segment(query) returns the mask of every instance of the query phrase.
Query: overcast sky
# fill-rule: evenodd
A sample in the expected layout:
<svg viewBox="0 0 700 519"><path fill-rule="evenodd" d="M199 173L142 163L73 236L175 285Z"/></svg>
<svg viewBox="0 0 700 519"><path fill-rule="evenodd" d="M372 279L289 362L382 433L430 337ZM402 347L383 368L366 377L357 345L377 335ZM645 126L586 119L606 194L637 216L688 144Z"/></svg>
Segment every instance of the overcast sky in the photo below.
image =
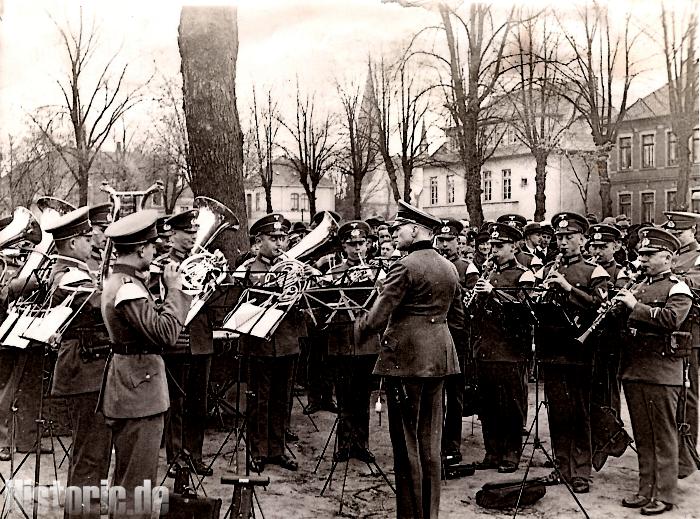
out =
<svg viewBox="0 0 700 519"><path fill-rule="evenodd" d="M405 8L375 0L241 0L238 4L239 46L237 89L240 96L239 111L246 111L252 83L259 89L271 84L280 97L292 98L297 75L303 87L327 93L335 90L334 81L364 81L368 53L390 52L405 42L415 30L438 21L433 13L421 8ZM81 2L69 0L4 0L4 11L0 29L0 130L3 135L20 132L25 119L24 114L40 106L60 102L60 92L55 82L67 65L57 30L51 18L61 24L75 19ZM179 78L179 57L177 43L180 3L172 0L120 0L84 1L85 20L95 19L100 27L100 52L103 59L121 47L117 60L129 64L129 82L137 85L155 71L167 77ZM665 72L656 52L648 43L639 59L644 60L646 72L637 81L631 96L634 101L665 83ZM633 2L635 12L643 20L660 19L657 0ZM621 2L614 2L610 8L620 9Z"/></svg>

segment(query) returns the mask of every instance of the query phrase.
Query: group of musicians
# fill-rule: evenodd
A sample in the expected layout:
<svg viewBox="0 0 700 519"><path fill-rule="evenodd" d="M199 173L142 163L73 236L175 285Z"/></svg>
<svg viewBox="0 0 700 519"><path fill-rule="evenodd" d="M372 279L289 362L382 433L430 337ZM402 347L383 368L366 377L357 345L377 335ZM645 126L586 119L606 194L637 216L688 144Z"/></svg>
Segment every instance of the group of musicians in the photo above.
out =
<svg viewBox="0 0 700 519"><path fill-rule="evenodd" d="M485 455L474 468L509 473L518 470L527 418L529 376L543 379L555 468L544 480L549 484L565 483L576 493L588 492L595 453L606 455L607 441L595 437L596 410L607 409L620 424L620 391L624 390L639 461L639 490L621 502L650 516L670 510L676 501L677 480L694 472L698 426L698 349L700 345L700 321L691 288L700 285L700 246L694 237L700 224L699 214L668 212L665 224L638 229L636 251L623 251L623 225L596 223L572 211L556 214L548 226L530 222L520 215L504 215L471 234L457 219L440 219L401 201L395 220L343 221L333 212L339 250L307 267L321 285L375 287L377 294L367 312L341 312L323 329L315 328L300 307L287 311L269 340L242 334L240 341L249 368L246 425L251 469L259 472L271 464L295 472L298 463L286 454L300 339L331 369L338 407L327 394L311 412L326 409L339 413L334 461L376 462L369 445L370 395L380 377L386 391L397 491L397 517L437 518L443 470L461 462L462 418L466 411L465 387L479 386L478 415L482 425ZM197 229L197 209L166 217L145 209L112 222L110 203L68 211L44 230L53 236L56 254L49 278L51 305L69 304L77 316L59 338L50 392L68 401L73 439L67 485L94 487L107 478L114 447L114 484L127 489L126 506L133 504L133 491L146 480L157 481L159 449L164 439L169 468L182 464L201 475L213 474L202 458L215 320L208 304L185 326L193 297L184 290L178 266L191 254ZM32 403L20 404L19 394L37 397L28 365L40 366L43 354L26 349L21 360L2 353L0 368L9 375L0 391L1 459L8 459L12 444L22 453L37 447ZM289 246L290 234L301 240L308 231L273 212L249 227L254 254L233 266L227 283L249 287L266 285ZM65 510L66 517L100 517L99 498ZM391 236L396 252L380 259L379 236ZM2 294L6 306L23 293L9 282ZM112 517L141 517L134 509L111 510ZM598 329L583 341L579 336L595 322ZM618 264L621 250L637 260ZM19 406L19 417L12 417L11 407Z"/></svg>

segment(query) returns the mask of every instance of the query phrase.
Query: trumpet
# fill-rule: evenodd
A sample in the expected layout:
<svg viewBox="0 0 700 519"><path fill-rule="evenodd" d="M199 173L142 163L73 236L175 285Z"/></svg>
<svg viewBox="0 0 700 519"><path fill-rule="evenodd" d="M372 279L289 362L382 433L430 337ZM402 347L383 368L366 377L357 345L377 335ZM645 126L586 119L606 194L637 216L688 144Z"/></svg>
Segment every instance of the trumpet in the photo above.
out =
<svg viewBox="0 0 700 519"><path fill-rule="evenodd" d="M596 317L589 327L576 339L579 343L584 344L591 334L593 334L598 328L608 317L611 314L621 307L621 303L615 299L603 303L599 309ZM633 287L640 276L640 272L633 272L630 276L626 284L620 290L627 290Z"/></svg>
<svg viewBox="0 0 700 519"><path fill-rule="evenodd" d="M489 276L496 266L496 263L493 255L489 255L484 262L481 275L477 283L480 281L484 281L488 280ZM465 296L463 300L464 307L465 313L469 312L472 306L475 302L477 298L478 294L476 290L472 289L469 295Z"/></svg>

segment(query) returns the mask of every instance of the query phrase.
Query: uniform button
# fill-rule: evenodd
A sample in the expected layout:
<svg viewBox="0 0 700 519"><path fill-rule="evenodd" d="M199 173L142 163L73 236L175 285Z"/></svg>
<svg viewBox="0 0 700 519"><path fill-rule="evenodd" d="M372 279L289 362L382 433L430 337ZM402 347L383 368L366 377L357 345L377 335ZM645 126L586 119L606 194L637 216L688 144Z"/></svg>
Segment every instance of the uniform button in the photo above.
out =
<svg viewBox="0 0 700 519"><path fill-rule="evenodd" d="M430 320L431 323L434 323L435 321L432 317Z"/></svg>
<svg viewBox="0 0 700 519"><path fill-rule="evenodd" d="M152 378L151 377L150 373L149 375L148 373L145 378L148 379Z"/></svg>

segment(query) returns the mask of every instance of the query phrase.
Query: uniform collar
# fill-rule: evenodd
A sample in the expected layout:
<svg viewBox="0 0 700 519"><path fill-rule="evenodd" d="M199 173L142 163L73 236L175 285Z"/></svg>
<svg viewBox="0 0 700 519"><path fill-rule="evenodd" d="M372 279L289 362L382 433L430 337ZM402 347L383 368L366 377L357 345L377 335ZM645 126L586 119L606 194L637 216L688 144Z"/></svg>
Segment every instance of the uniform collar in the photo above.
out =
<svg viewBox="0 0 700 519"><path fill-rule="evenodd" d="M614 258L609 261L600 264L601 267L606 268L606 269L611 267L617 265L616 260L615 262Z"/></svg>
<svg viewBox="0 0 700 519"><path fill-rule="evenodd" d="M137 270L134 266L120 263L116 263L113 268L113 274L125 274L136 278L140 280L145 281L148 277L149 273Z"/></svg>
<svg viewBox="0 0 700 519"><path fill-rule="evenodd" d="M93 246L91 249L91 256L92 258L97 260L101 260L102 256L102 254L101 250L97 247Z"/></svg>
<svg viewBox="0 0 700 519"><path fill-rule="evenodd" d="M496 270L499 272L506 270L513 267L517 264L517 260L518 259L514 258L510 260L509 260L502 264L497 265Z"/></svg>
<svg viewBox="0 0 700 519"><path fill-rule="evenodd" d="M685 245L679 248L676 254L677 255L679 255L687 252L696 251L700 250L700 244L696 240L692 240L692 241Z"/></svg>
<svg viewBox="0 0 700 519"><path fill-rule="evenodd" d="M169 251L169 257L181 263L188 255L186 252L173 248Z"/></svg>
<svg viewBox="0 0 700 519"><path fill-rule="evenodd" d="M562 259L562 263L565 265L571 265L580 262L583 258L581 254L580 253L579 254L572 256L568 257L564 256Z"/></svg>
<svg viewBox="0 0 700 519"><path fill-rule="evenodd" d="M280 257L281 256L269 258L265 256L260 253L259 252L256 258L256 259L262 263L266 265L271 266L275 264L279 261Z"/></svg>
<svg viewBox="0 0 700 519"><path fill-rule="evenodd" d="M361 264L360 260L351 260L350 258L346 258L346 262L348 265L349 266L357 266Z"/></svg>
<svg viewBox="0 0 700 519"><path fill-rule="evenodd" d="M671 275L672 273L671 269L669 269L652 276L647 276L644 281L648 284L661 280Z"/></svg>
<svg viewBox="0 0 700 519"><path fill-rule="evenodd" d="M55 266L58 268L63 266L67 267L76 268L89 272L89 267L86 262L68 256L58 255L53 256L56 260Z"/></svg>
<svg viewBox="0 0 700 519"><path fill-rule="evenodd" d="M422 241L417 241L411 244L408 249L407 252L409 253L420 250L433 249L431 240L420 240Z"/></svg>

